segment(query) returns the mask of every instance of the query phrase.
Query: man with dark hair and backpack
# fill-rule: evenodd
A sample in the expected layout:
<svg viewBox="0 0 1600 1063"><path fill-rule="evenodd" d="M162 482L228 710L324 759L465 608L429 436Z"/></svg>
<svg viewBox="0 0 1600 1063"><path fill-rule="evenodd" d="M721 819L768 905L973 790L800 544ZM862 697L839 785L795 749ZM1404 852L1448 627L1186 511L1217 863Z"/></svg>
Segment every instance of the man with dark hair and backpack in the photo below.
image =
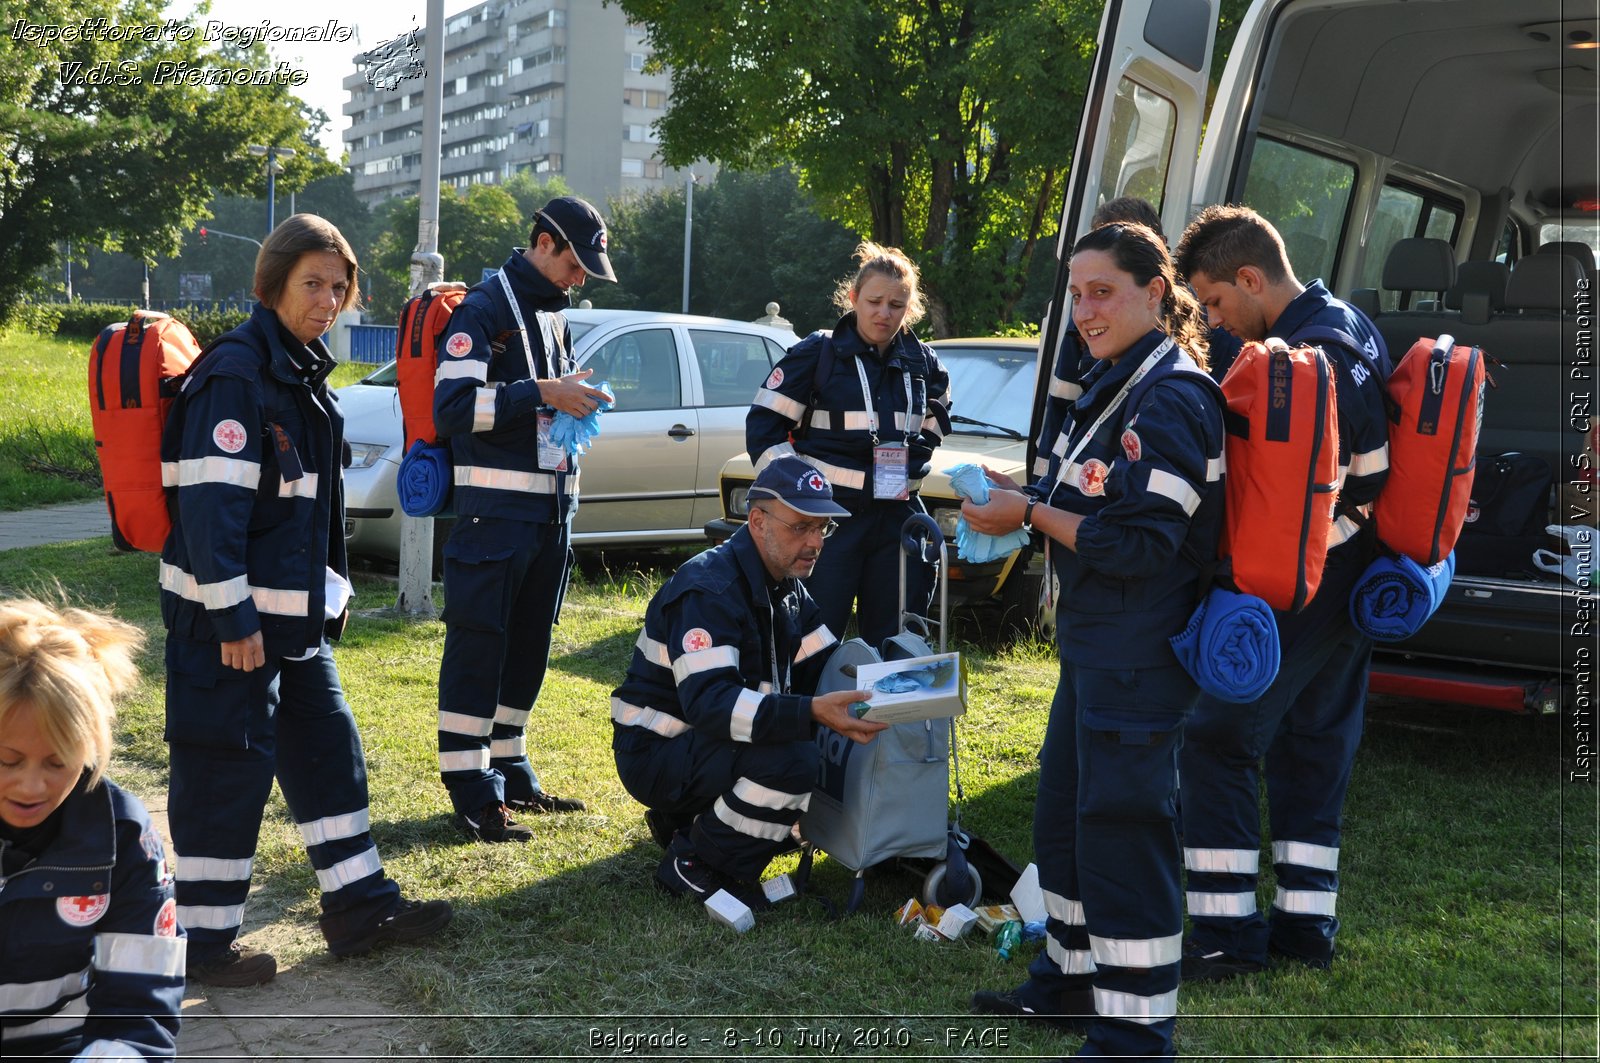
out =
<svg viewBox="0 0 1600 1063"><path fill-rule="evenodd" d="M1271 953L1324 969L1333 961L1340 825L1343 801L1363 723L1371 642L1352 625L1348 605L1352 586L1373 556L1373 539L1365 517L1388 476L1388 438L1383 395L1390 364L1383 339L1363 313L1331 295L1319 280L1303 286L1292 273L1280 234L1248 207L1212 206L1201 212L1180 237L1175 261L1209 315L1209 323L1250 342L1272 337L1322 346L1336 372L1341 486L1335 523L1319 590L1302 612L1277 614L1283 658L1277 678L1261 698L1243 706L1204 696L1188 724L1180 768L1187 906L1193 929L1182 959L1184 979L1217 981L1266 968ZM1260 852L1258 789L1263 758L1278 891L1269 916L1258 912L1256 899Z"/></svg>
<svg viewBox="0 0 1600 1063"><path fill-rule="evenodd" d="M439 336L433 420L452 450L456 523L444 549L446 635L440 671L438 730L440 769L454 808L456 822L470 837L489 842L527 842L533 834L511 814L582 811L584 802L546 794L526 755L524 729L544 679L551 638L571 567L570 524L578 503L577 459L550 438L556 411L580 418L594 412L609 396L585 383L592 370L575 371L564 311L570 291L590 276L616 281L606 251L605 222L591 204L574 197L559 197L537 212L529 248L517 248L495 276L470 289Z"/></svg>

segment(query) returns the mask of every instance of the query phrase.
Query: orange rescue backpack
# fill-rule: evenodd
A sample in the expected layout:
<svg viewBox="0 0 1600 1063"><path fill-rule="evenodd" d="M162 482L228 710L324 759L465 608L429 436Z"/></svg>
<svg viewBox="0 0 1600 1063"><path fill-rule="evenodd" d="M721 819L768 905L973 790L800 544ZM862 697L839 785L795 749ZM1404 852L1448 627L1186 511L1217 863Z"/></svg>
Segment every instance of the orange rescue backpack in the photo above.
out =
<svg viewBox="0 0 1600 1063"><path fill-rule="evenodd" d="M397 384L402 411L405 450L419 440L430 446L440 441L433 417L433 396L437 365L438 338L446 327L454 310L468 292L468 286L458 282L440 282L429 285L425 291L407 301L401 311L397 341Z"/></svg>
<svg viewBox="0 0 1600 1063"><path fill-rule="evenodd" d="M1337 495L1339 439L1334 374L1327 356L1316 346L1293 347L1273 337L1265 342L1247 342L1221 382L1225 400L1226 507L1220 557L1238 591L1259 597L1279 611L1298 611L1311 601L1320 583L1333 523Z"/></svg>
<svg viewBox="0 0 1600 1063"><path fill-rule="evenodd" d="M130 320L106 327L95 340L88 366L88 383L93 432L115 544L121 549L161 552L172 525L160 454L161 434L185 373L203 352L186 325L164 313L136 310Z"/></svg>
<svg viewBox="0 0 1600 1063"><path fill-rule="evenodd" d="M1450 335L1442 335L1436 339L1422 337L1413 344L1387 381L1386 404L1389 422L1389 476L1374 505L1378 537L1389 550L1407 556L1423 567L1433 566L1452 551L1459 536L1469 507L1487 375L1484 353L1477 347L1456 344Z"/></svg>

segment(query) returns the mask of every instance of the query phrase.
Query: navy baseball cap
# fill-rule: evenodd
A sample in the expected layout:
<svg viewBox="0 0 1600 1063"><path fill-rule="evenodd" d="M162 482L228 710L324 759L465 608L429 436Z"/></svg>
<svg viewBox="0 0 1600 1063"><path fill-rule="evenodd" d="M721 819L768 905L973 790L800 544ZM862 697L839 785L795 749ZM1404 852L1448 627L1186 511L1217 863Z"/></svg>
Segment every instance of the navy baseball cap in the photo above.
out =
<svg viewBox="0 0 1600 1063"><path fill-rule="evenodd" d="M832 486L821 472L800 458L787 456L775 459L758 474L748 494L751 502L766 498L775 499L802 515L820 517L850 516L850 511L834 502Z"/></svg>
<svg viewBox="0 0 1600 1063"><path fill-rule="evenodd" d="M589 275L613 282L617 281L607 254L607 234L604 222L596 208L578 197L560 197L552 200L536 213L537 218L571 244L583 268Z"/></svg>

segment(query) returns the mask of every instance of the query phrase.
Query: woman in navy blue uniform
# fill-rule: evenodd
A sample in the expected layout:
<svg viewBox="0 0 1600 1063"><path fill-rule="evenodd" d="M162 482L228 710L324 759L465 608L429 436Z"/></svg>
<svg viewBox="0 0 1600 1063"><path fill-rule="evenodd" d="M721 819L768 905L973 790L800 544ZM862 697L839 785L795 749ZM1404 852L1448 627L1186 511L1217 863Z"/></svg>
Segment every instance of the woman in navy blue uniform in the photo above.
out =
<svg viewBox="0 0 1600 1063"><path fill-rule="evenodd" d="M843 316L832 331L819 330L792 347L758 391L747 417L747 448L758 474L777 458L797 455L821 471L832 485L836 501L851 512L805 583L831 632L843 633L854 604L859 635L875 646L899 630L900 531L909 515L925 512L917 492L933 453L949 429L949 376L931 348L917 339L910 329L925 313L917 268L900 250L863 242L857 250L858 269L834 296ZM932 597L933 565L913 562L908 573L907 607L925 616Z"/></svg>
<svg viewBox="0 0 1600 1063"><path fill-rule="evenodd" d="M1198 700L1198 687L1178 662L1167 640L1185 627L1198 601L1201 564L1215 555L1222 514L1222 398L1209 376L1200 308L1176 279L1164 243L1145 225L1113 222L1083 236L1073 250L1069 287L1077 329L1095 361L1049 450L1046 475L1025 491L999 475L989 504L962 508L974 529L996 535L1024 528L1042 534L1061 587L1057 618L1060 679L1042 748L1033 842L1047 909L1047 947L1032 963L1027 981L1014 989L975 993L974 1011L1038 1019L1088 1035L1079 1056L1160 1059L1171 1057L1182 942L1181 856L1176 828L1177 758L1186 717Z"/></svg>
<svg viewBox="0 0 1600 1063"><path fill-rule="evenodd" d="M259 301L247 322L223 336L191 370L162 438L163 471L176 486L175 520L159 566L163 618L167 629L166 737L170 747L169 820L175 850L179 916L190 935L190 981L234 986L264 983L277 972L274 957L236 945L250 888L261 820L275 777L298 828L321 891L321 930L335 955L353 955L438 932L452 917L447 901L410 902L387 876L371 835L366 766L360 737L329 647L342 631L351 595L343 534L343 416L326 380L334 361L320 338L357 298L357 260L341 232L325 219L302 212L277 225L258 254L253 287Z"/></svg>
<svg viewBox="0 0 1600 1063"><path fill-rule="evenodd" d="M143 637L136 627L84 610L56 610L31 599L0 602L0 1058L43 1056L140 1060L173 1060L185 979L185 943L161 842L141 803L103 776L112 749L113 698L137 679L133 656Z"/></svg>

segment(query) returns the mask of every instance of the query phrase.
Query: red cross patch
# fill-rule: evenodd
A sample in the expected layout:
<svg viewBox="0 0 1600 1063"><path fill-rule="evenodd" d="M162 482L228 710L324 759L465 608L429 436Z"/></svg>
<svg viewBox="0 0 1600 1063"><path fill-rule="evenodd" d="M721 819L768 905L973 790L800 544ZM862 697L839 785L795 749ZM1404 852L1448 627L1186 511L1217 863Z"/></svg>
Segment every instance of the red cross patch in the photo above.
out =
<svg viewBox="0 0 1600 1063"><path fill-rule="evenodd" d="M607 249L607 231L601 228L596 237L595 244L603 254Z"/></svg>
<svg viewBox="0 0 1600 1063"><path fill-rule="evenodd" d="M1133 428L1129 426L1121 436L1121 444L1125 454L1130 461L1139 461L1142 451L1141 439Z"/></svg>
<svg viewBox="0 0 1600 1063"><path fill-rule="evenodd" d="M219 422L213 429L213 440L217 447L223 451L231 454L240 452L245 446L248 439L248 434L240 422L233 419L226 419Z"/></svg>
<svg viewBox="0 0 1600 1063"><path fill-rule="evenodd" d="M765 386L768 389L775 389L782 385L784 377L783 371L779 368L775 367L767 379Z"/></svg>
<svg viewBox="0 0 1600 1063"><path fill-rule="evenodd" d="M682 642L684 651L690 653L700 652L709 649L713 645L711 637L704 628L694 628L685 633Z"/></svg>
<svg viewBox="0 0 1600 1063"><path fill-rule="evenodd" d="M445 345L446 352L453 357L462 357L470 353L473 347L473 340L468 334L459 332L450 336Z"/></svg>
<svg viewBox="0 0 1600 1063"><path fill-rule="evenodd" d="M1469 499L1469 503L1464 517L1463 522L1468 524L1476 522L1482 514L1479 506L1476 502Z"/></svg>
<svg viewBox="0 0 1600 1063"><path fill-rule="evenodd" d="M1105 489L1105 481L1109 471L1106 465L1098 459L1091 459L1082 465L1078 475L1078 487L1081 493L1087 496L1098 496L1103 494Z"/></svg>
<svg viewBox="0 0 1600 1063"><path fill-rule="evenodd" d="M814 472L803 478L803 483L804 487L818 493L823 492L827 486L826 481L819 473Z"/></svg>
<svg viewBox="0 0 1600 1063"><path fill-rule="evenodd" d="M177 928L176 903L174 898L168 898L158 911L153 928L154 936L161 937L175 937Z"/></svg>
<svg viewBox="0 0 1600 1063"><path fill-rule="evenodd" d="M64 896L57 899L56 906L58 914L63 921L74 926L87 926L99 920L108 909L110 900L109 894L82 896Z"/></svg>

